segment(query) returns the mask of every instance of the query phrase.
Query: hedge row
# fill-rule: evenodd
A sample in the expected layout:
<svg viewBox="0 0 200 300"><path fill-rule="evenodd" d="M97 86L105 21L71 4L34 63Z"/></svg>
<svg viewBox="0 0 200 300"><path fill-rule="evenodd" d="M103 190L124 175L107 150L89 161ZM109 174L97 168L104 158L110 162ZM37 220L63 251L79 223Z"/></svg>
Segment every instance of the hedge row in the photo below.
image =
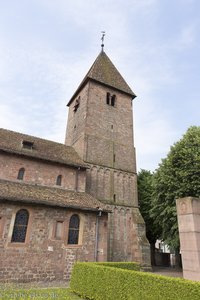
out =
<svg viewBox="0 0 200 300"><path fill-rule="evenodd" d="M200 300L200 283L182 279L180 278L172 278L159 275L155 275L150 273L128 270L107 266L103 264L89 263L76 263L73 269L70 285L70 289L82 297L98 300L135 300L133 299L142 300L184 300Z"/></svg>
<svg viewBox="0 0 200 300"><path fill-rule="evenodd" d="M131 270L140 271L141 269L141 267L139 263L133 262L98 262L94 264L96 265L100 265L110 267L118 268L122 269Z"/></svg>

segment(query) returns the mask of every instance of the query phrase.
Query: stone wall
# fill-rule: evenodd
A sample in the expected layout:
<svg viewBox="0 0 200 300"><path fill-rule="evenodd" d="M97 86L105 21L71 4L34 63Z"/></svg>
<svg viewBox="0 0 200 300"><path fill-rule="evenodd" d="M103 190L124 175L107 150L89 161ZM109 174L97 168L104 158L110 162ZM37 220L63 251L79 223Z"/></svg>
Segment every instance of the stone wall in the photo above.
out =
<svg viewBox="0 0 200 300"><path fill-rule="evenodd" d="M200 281L200 199L191 197L182 198L177 200L176 205L177 203L177 209L179 232L180 242L181 248L181 252L183 271L183 275L185 279L188 279Z"/></svg>
<svg viewBox="0 0 200 300"><path fill-rule="evenodd" d="M135 158L135 153L133 137L133 127L132 106L131 97L113 89L106 87L94 82L88 82L76 98L80 98L80 105L76 112L74 112L74 107L76 99L72 102L69 108L68 121L66 135L66 144L74 147L84 161L94 164L120 169L125 171L134 172L136 171ZM115 107L106 104L106 96L107 92L116 95L116 102Z"/></svg>
<svg viewBox="0 0 200 300"><path fill-rule="evenodd" d="M150 265L149 244L146 238L145 224L141 216L138 208L134 208L121 206L116 206L110 205L109 208L113 211L109 216L109 228L108 232L109 238L109 247L108 254L109 260L114 261L134 261L138 262L142 264Z"/></svg>
<svg viewBox="0 0 200 300"><path fill-rule="evenodd" d="M73 146L80 156L90 167L86 173L86 192L108 205L112 212L109 218L109 252L108 259L116 261L136 261L143 263L150 264L150 251L145 232L145 225L138 208L137 185L136 164L133 131L132 97L122 92L94 81L88 81L84 88L81 90L69 107L68 123L66 134L66 145ZM107 104L107 92L116 96L115 106ZM78 109L74 112L74 106L77 99L81 100Z"/></svg>
<svg viewBox="0 0 200 300"><path fill-rule="evenodd" d="M115 169L102 167L97 165L90 165L90 167L87 171L86 191L95 197L104 202L117 205L126 205L133 206L133 205L137 206L138 204L136 184L137 178L135 174Z"/></svg>
<svg viewBox="0 0 200 300"><path fill-rule="evenodd" d="M0 204L0 281L9 282L23 282L51 280L69 280L72 267L75 261L95 261L95 249L97 213L89 212L76 211L68 209L58 208L52 208L44 206L22 205L5 202ZM11 242L12 231L16 212L22 208L28 209L29 215L29 220L25 243L15 243ZM103 214L99 219L99 224L98 261L107 261L107 215ZM68 227L70 216L75 213L79 214L80 220L80 226L79 241L78 245L67 245L68 235ZM56 221L62 222L62 234L60 239L56 239L55 232Z"/></svg>
<svg viewBox="0 0 200 300"><path fill-rule="evenodd" d="M75 190L77 185L77 191L83 192L85 191L86 171L59 164L51 163L40 160L33 159L19 156L11 154L1 153L0 158L0 178L7 180L16 181L17 179L18 172L20 168L25 168L25 172L23 181L28 183L35 184L44 185L54 187L56 186L56 179L58 175L62 175L62 182L61 187L70 190Z"/></svg>

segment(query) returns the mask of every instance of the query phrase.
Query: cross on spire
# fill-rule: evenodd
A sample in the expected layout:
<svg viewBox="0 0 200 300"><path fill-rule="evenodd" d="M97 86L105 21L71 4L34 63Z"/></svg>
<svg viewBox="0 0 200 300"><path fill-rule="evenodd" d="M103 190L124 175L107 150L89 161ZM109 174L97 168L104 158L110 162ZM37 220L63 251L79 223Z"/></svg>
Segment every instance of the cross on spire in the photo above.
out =
<svg viewBox="0 0 200 300"><path fill-rule="evenodd" d="M102 35L101 39L102 43L101 46L103 52L104 44L105 31L101 31Z"/></svg>

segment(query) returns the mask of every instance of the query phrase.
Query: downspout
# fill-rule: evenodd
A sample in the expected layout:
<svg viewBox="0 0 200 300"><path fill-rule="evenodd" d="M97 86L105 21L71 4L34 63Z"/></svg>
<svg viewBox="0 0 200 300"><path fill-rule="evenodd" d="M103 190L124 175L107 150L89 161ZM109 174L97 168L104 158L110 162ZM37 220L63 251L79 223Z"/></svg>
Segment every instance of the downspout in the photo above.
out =
<svg viewBox="0 0 200 300"><path fill-rule="evenodd" d="M95 246L94 261L96 261L97 263L98 259L98 251L99 235L99 216L100 218L102 214L102 210L100 207L98 210L98 213L96 217L96 224L95 239Z"/></svg>

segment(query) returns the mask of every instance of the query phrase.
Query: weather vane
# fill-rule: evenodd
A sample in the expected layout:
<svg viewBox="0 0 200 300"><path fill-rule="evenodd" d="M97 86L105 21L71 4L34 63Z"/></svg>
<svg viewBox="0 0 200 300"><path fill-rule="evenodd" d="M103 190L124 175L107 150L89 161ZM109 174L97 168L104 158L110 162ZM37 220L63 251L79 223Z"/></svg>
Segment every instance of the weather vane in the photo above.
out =
<svg viewBox="0 0 200 300"><path fill-rule="evenodd" d="M101 31L102 35L101 39L102 43L101 46L103 52L104 44L105 31Z"/></svg>

